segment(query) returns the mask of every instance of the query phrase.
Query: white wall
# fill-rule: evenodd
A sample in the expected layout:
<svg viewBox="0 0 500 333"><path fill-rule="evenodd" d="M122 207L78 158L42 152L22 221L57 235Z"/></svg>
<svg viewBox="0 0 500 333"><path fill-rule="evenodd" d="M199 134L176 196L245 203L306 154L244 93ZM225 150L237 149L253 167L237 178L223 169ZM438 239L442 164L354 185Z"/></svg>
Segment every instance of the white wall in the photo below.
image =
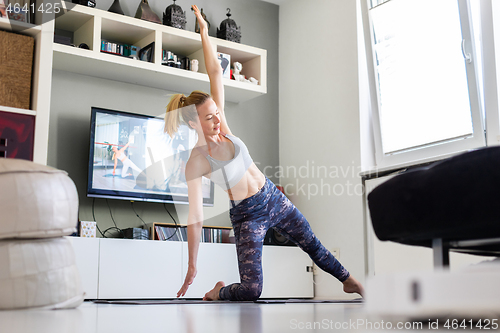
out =
<svg viewBox="0 0 500 333"><path fill-rule="evenodd" d="M363 205L361 193L361 181L358 176L360 165L360 141L356 12L356 0L320 0L310 1L290 0L280 4L280 120L280 160L281 182L290 198L307 218L316 234L328 249L340 248L339 260L358 280L364 281L365 267L363 225ZM316 276L315 295L319 298L351 298L342 291L342 285L334 278L322 272ZM318 177L317 170L327 172Z"/></svg>

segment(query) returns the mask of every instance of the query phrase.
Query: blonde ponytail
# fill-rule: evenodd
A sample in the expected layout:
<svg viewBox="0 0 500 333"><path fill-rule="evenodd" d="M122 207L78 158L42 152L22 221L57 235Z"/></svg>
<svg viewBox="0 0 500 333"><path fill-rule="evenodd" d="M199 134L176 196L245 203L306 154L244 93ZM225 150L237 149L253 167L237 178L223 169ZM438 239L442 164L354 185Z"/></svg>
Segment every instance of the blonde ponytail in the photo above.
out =
<svg viewBox="0 0 500 333"><path fill-rule="evenodd" d="M181 123L180 112L178 111L182 106L181 99L185 99L185 96L182 94L176 94L171 97L166 109L164 132L168 133L170 137L173 137L178 130Z"/></svg>
<svg viewBox="0 0 500 333"><path fill-rule="evenodd" d="M189 121L197 122L198 115L195 108L188 108L188 106L197 106L203 104L206 100L210 98L210 95L200 91L194 91L187 97L183 94L174 94L171 98L166 108L164 132L168 133L170 137L174 137L181 123L184 122L189 125Z"/></svg>

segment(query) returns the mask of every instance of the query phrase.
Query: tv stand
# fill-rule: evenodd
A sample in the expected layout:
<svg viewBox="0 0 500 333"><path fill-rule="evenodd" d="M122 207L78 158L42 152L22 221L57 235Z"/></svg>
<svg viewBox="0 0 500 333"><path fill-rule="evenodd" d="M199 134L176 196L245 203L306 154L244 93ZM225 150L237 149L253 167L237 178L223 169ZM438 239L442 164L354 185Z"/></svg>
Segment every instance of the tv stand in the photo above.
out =
<svg viewBox="0 0 500 333"><path fill-rule="evenodd" d="M167 299L175 297L183 282L187 268L187 242L173 241L131 240L125 239L68 237L73 245L87 299ZM313 275L308 268L312 263L311 259L298 247L264 245L263 253L264 287L261 298L313 298ZM213 288L216 282L222 280L227 284L239 282L239 277L235 245L222 243L200 243L197 277L186 294L185 298L202 298L207 291Z"/></svg>

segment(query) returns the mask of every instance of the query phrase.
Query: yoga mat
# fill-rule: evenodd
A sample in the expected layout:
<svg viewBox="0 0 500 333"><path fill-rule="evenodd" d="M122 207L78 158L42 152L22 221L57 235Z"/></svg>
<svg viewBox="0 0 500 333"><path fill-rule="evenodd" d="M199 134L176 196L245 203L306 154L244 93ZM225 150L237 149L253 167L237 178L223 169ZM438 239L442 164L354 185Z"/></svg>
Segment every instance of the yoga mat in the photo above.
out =
<svg viewBox="0 0 500 333"><path fill-rule="evenodd" d="M99 304L113 304L136 305L142 305L165 304L208 304L215 303L213 304L230 303L253 303L253 301L229 301L225 300L209 301L205 301L198 299L173 299L171 300L167 299L161 299L157 300L95 300L92 302Z"/></svg>
<svg viewBox="0 0 500 333"><path fill-rule="evenodd" d="M255 303L273 304L287 303L285 304L298 303L363 303L363 299L361 298L356 298L358 299L342 300L334 300L312 299L260 299L255 301Z"/></svg>
<svg viewBox="0 0 500 333"><path fill-rule="evenodd" d="M111 172L111 174L106 174L102 176L105 177L116 177L122 179L127 179L134 180L134 177L132 176L121 177L121 173L119 174L115 174L114 176Z"/></svg>
<svg viewBox="0 0 500 333"><path fill-rule="evenodd" d="M357 299L347 300L326 300L304 299L261 299L254 301L229 301L225 300L209 301L205 301L198 299L170 299L148 300L94 300L93 302L97 304L112 304L135 305L169 304L210 304L233 303L246 303L269 304L279 304L314 303L363 303L362 297Z"/></svg>

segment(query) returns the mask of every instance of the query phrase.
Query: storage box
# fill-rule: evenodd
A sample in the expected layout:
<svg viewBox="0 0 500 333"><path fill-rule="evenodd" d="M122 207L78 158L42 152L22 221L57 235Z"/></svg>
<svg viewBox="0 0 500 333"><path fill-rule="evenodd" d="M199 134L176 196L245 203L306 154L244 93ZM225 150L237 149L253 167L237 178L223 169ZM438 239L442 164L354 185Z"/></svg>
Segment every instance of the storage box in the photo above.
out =
<svg viewBox="0 0 500 333"><path fill-rule="evenodd" d="M34 37L8 32L0 30L0 105L25 109L30 109L31 88L34 45Z"/></svg>
<svg viewBox="0 0 500 333"><path fill-rule="evenodd" d="M96 236L96 222L90 221L81 221L80 224L80 237L84 237L95 238Z"/></svg>

